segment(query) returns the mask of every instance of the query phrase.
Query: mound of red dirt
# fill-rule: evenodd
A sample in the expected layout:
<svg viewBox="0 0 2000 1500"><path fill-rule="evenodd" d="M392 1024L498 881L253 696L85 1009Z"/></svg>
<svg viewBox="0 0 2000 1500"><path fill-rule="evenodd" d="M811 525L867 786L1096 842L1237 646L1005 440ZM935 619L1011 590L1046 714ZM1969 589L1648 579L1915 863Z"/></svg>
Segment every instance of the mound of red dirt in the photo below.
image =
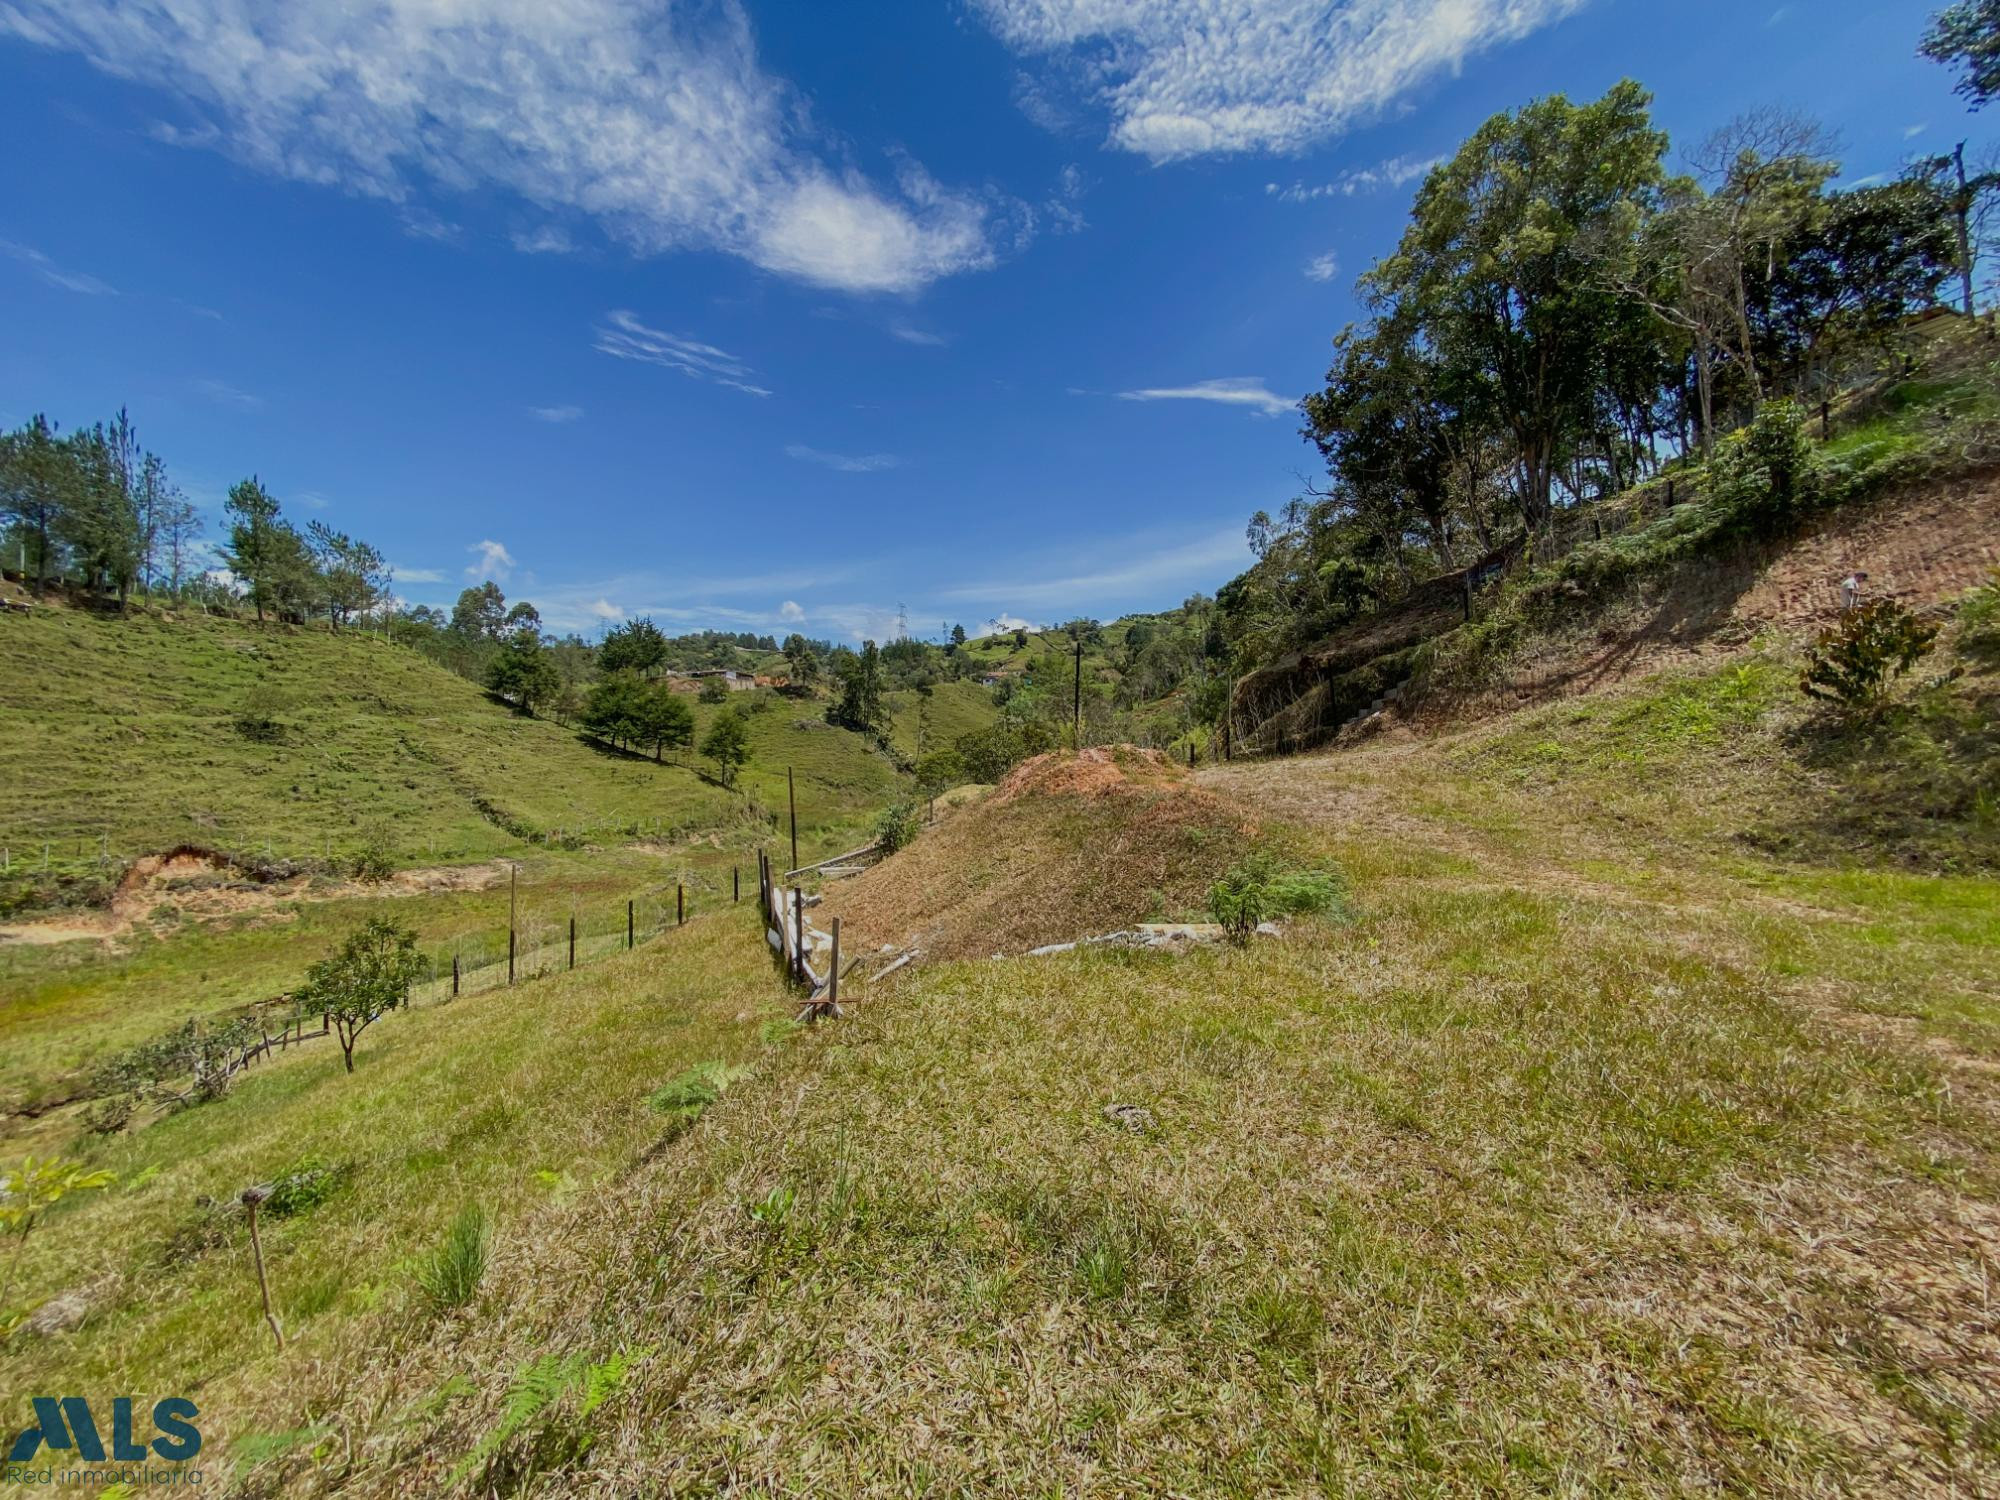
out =
<svg viewBox="0 0 2000 1500"><path fill-rule="evenodd" d="M1114 747L1039 756L1014 769L993 792L927 829L912 845L863 874L828 887L825 912L839 917L857 953L889 944L918 947L926 959L1006 954L1202 910L1209 886L1245 853L1257 829L1249 810L1189 781L1184 771L1155 751Z"/></svg>

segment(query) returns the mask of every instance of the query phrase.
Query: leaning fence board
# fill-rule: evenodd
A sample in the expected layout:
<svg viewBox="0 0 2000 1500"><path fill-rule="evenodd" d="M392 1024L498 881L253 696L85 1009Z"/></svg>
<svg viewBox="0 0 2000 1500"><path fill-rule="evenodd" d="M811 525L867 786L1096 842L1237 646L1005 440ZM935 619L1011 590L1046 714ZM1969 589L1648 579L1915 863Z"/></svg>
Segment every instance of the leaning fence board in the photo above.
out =
<svg viewBox="0 0 2000 1500"><path fill-rule="evenodd" d="M804 874L819 870L826 866L842 863L869 854L879 852L879 840L862 847L829 857L821 861L803 866L784 872L783 878L788 879Z"/></svg>

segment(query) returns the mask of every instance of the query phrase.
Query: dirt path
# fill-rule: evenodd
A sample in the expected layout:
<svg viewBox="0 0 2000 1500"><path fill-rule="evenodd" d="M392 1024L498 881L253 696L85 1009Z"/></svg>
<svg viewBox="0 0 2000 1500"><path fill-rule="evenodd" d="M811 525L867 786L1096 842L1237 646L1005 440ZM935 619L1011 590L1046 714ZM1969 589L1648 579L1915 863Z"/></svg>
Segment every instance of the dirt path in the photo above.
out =
<svg viewBox="0 0 2000 1500"><path fill-rule="evenodd" d="M486 890L507 880L508 866L504 860L474 865L424 867L400 871L380 882L328 879L305 873L277 880L259 880L220 855L184 849L138 858L121 879L108 908L22 923L0 924L0 945L45 946L88 940L111 942L146 923L163 905L194 921L278 908L285 903Z"/></svg>

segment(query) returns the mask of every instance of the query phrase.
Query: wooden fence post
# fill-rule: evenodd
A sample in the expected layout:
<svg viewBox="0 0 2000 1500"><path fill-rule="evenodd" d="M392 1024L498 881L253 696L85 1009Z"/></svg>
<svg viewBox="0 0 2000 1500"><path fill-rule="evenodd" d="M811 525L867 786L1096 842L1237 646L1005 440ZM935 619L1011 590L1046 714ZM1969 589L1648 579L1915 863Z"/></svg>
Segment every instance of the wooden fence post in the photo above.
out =
<svg viewBox="0 0 2000 1500"><path fill-rule="evenodd" d="M740 902L740 867L732 865L732 903Z"/></svg>
<svg viewBox="0 0 2000 1500"><path fill-rule="evenodd" d="M799 868L796 810L795 782L793 770L788 766L787 774L788 780L788 800L790 815L791 867L794 871Z"/></svg>
<svg viewBox="0 0 2000 1500"><path fill-rule="evenodd" d="M684 925L685 919L685 891L684 884L677 883L677 925Z"/></svg>
<svg viewBox="0 0 2000 1500"><path fill-rule="evenodd" d="M835 915L831 923L831 963L828 982L829 987L828 994L829 1007L837 1013L839 995L841 918Z"/></svg>
<svg viewBox="0 0 2000 1500"><path fill-rule="evenodd" d="M628 899L628 929L627 934L628 940L627 945L629 950L634 947L635 937L635 921L634 908L635 904L632 899Z"/></svg>
<svg viewBox="0 0 2000 1500"><path fill-rule="evenodd" d="M509 935L508 962L508 983L511 987L515 983L516 955L516 933L510 926Z"/></svg>
<svg viewBox="0 0 2000 1500"><path fill-rule="evenodd" d="M460 960L459 955L455 953L453 957L452 974L452 993L454 998L459 997L461 979Z"/></svg>
<svg viewBox="0 0 2000 1500"><path fill-rule="evenodd" d="M794 898L795 950L794 956L797 969L797 978L804 979L805 957L803 937L803 890L795 887L793 891Z"/></svg>
<svg viewBox="0 0 2000 1500"><path fill-rule="evenodd" d="M568 942L568 968L573 970L575 965L576 926L576 920L573 912L569 919Z"/></svg>

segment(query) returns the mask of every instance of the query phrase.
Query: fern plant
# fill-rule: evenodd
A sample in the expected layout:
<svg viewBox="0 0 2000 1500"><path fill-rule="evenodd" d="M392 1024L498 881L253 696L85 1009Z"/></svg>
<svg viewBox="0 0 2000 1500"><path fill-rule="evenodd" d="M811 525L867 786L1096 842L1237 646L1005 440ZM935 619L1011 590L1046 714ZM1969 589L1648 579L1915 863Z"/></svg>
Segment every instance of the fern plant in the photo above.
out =
<svg viewBox="0 0 2000 1500"><path fill-rule="evenodd" d="M545 1356L520 1367L511 1383L499 1422L489 1430L459 1464L446 1485L455 1489L464 1479L484 1466L500 1448L563 1401L572 1392L581 1392L576 1417L579 1423L622 1390L632 1367L654 1351L650 1348L621 1349L605 1360L593 1362L583 1353ZM587 1437L579 1440L579 1447L588 1446Z"/></svg>

